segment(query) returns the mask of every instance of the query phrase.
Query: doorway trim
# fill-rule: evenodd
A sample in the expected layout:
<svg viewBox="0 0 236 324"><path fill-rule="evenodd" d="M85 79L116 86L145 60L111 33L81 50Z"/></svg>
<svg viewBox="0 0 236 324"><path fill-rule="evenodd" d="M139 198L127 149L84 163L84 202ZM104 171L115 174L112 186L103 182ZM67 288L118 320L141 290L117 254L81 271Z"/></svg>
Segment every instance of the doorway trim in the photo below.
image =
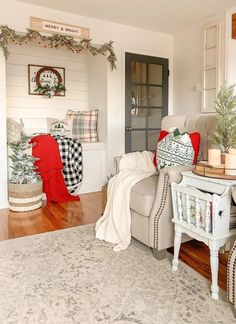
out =
<svg viewBox="0 0 236 324"><path fill-rule="evenodd" d="M155 125L149 126L149 118L146 114L150 109L161 113L161 119L165 116L169 115L169 59L163 57L146 55L128 52L125 52L125 117L124 115L125 123L124 137L125 139L125 153L132 152L132 134L142 132L140 133L145 133L145 145L143 142L142 147L144 144L146 148L142 148L147 150L151 150L149 140L149 131L153 133L155 130L160 131L160 126L158 121L158 128L155 128ZM130 102L131 98L130 88L137 87L145 88L147 97L150 90L154 88L162 89L162 99L160 103L155 103L155 105L149 104L149 99L146 98L147 102L138 104L136 102L131 104ZM145 68L146 82L140 81L137 84L131 80L131 76L132 62L137 62L145 64ZM149 65L154 65L162 66L162 81L153 82L149 83L148 73L149 69ZM137 110L142 114L144 113L146 118L145 125L141 124L143 125L132 124L131 111L136 110L135 114L137 114ZM134 149L138 151L138 148Z"/></svg>
<svg viewBox="0 0 236 324"><path fill-rule="evenodd" d="M161 57L165 58L169 60L169 70L168 87L169 91L168 92L168 115L173 115L173 62L173 58L168 56L163 55L163 53L156 52L152 51L143 51L139 49L129 48L130 47L126 47L122 49L121 73L122 87L122 95L121 93L122 98L121 125L122 125L121 134L122 134L121 139L122 154L126 153L125 152L125 56L126 52L132 53L134 54L152 56L157 57Z"/></svg>

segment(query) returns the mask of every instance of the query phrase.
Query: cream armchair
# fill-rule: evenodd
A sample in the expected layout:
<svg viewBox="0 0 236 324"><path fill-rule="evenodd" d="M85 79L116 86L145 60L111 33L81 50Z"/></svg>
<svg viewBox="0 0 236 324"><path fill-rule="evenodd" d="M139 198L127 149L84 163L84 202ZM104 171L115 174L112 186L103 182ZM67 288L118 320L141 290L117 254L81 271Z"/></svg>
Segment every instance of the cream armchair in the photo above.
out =
<svg viewBox="0 0 236 324"><path fill-rule="evenodd" d="M173 246L174 242L174 226L171 220L173 216L172 211L172 203L170 186L171 182L179 183L182 178L181 172L191 170L193 167L180 166L176 167L171 167L161 170L159 174L147 178L134 185L131 191L130 204L132 222L131 223L131 230L132 236L153 249L153 254L157 259L161 259L165 257L166 249ZM204 158L207 152L209 135L213 128L214 120L214 116L210 115L189 115L185 116L167 116L162 121L161 128L167 130L171 127L178 127L182 132L186 131L190 132L195 131L199 131L202 138L201 143L200 155ZM116 172L119 172L119 166L120 156L114 159ZM183 236L183 242L189 239L187 236Z"/></svg>
<svg viewBox="0 0 236 324"><path fill-rule="evenodd" d="M236 317L236 240L235 242L232 249L231 248L230 254L228 259L227 272L227 294L229 302L231 302L233 305L234 316Z"/></svg>

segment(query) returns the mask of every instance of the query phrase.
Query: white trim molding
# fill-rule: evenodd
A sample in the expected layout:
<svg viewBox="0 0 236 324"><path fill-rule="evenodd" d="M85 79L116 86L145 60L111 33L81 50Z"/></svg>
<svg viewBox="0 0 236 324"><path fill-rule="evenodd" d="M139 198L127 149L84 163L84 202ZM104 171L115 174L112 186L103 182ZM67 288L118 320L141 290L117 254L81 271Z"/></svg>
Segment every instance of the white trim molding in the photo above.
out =
<svg viewBox="0 0 236 324"><path fill-rule="evenodd" d="M3 54L2 49L0 49L0 72L1 70L0 77L0 166L1 164L0 173L0 209L9 207L8 206L8 193L7 178L8 180L7 171L7 151L6 124L6 69L5 58Z"/></svg>
<svg viewBox="0 0 236 324"><path fill-rule="evenodd" d="M205 25L204 30L203 66L203 77L202 100L202 112L215 112L215 102L218 93L220 89L220 73L221 51L221 22L222 21L218 20Z"/></svg>

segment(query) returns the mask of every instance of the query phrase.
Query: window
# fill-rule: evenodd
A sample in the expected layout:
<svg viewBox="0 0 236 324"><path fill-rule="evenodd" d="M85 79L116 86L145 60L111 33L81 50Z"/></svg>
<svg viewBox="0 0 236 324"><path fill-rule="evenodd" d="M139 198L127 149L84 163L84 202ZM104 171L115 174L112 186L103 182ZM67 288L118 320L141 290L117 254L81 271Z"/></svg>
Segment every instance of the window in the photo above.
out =
<svg viewBox="0 0 236 324"><path fill-rule="evenodd" d="M204 55L203 78L203 93L202 108L202 112L215 112L215 102L220 86L220 21L206 25L204 29Z"/></svg>

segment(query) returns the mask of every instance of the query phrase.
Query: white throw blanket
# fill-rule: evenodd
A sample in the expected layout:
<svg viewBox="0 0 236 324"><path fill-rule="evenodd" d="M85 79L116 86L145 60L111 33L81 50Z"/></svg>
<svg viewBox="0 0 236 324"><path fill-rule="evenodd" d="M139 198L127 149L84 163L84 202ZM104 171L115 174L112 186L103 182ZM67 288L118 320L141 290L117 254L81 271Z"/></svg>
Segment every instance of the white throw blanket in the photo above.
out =
<svg viewBox="0 0 236 324"><path fill-rule="evenodd" d="M125 250L129 245L131 240L131 224L130 201L130 194L132 186L143 179L150 176L156 172L156 169L153 163L153 153L146 151L141 152L136 152L123 155L120 162L120 172L110 179L108 186L108 199L104 213L104 215L96 222L96 238L107 241L108 242L118 244L112 249L115 251Z"/></svg>

